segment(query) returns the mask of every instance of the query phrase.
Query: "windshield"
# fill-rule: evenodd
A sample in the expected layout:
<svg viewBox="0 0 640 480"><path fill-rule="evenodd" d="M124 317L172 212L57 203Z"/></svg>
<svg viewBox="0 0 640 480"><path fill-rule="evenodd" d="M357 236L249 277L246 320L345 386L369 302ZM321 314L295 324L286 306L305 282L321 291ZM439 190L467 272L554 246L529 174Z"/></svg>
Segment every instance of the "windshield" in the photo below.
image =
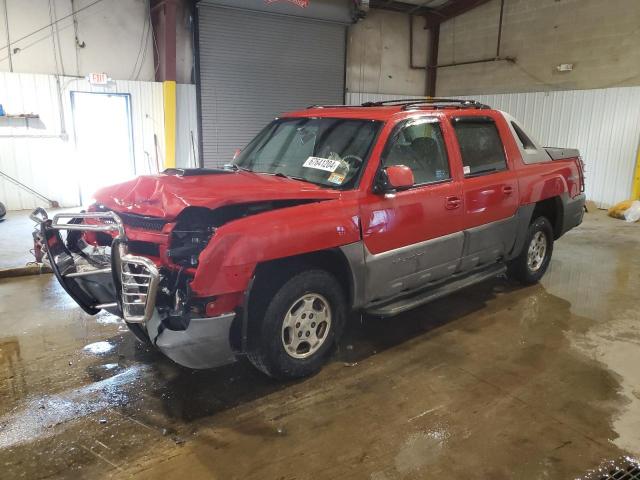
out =
<svg viewBox="0 0 640 480"><path fill-rule="evenodd" d="M234 164L240 168L251 171L285 176L321 185L337 188L351 188L355 183L370 151L382 122L369 120L326 118L285 118L276 120L267 126L234 160Z"/></svg>

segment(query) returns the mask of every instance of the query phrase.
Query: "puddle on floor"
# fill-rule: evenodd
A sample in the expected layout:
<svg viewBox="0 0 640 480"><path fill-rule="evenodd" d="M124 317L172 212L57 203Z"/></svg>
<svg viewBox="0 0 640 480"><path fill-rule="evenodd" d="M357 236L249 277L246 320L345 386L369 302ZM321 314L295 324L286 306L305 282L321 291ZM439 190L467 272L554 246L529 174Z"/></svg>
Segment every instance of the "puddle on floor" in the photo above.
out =
<svg viewBox="0 0 640 480"><path fill-rule="evenodd" d="M60 434L67 423L106 409L126 405L131 399L130 394L134 389L122 389L126 385L130 387L148 370L142 366L133 366L113 376L77 389L52 395L47 395L27 399L23 407L17 407L12 411L0 418L0 449L7 448Z"/></svg>
<svg viewBox="0 0 640 480"><path fill-rule="evenodd" d="M433 426L435 427L423 431L410 434L404 442L394 460L395 467L397 472L403 475L418 471L427 465L434 463L438 456L442 455L447 442L451 435L446 426Z"/></svg>
<svg viewBox="0 0 640 480"><path fill-rule="evenodd" d="M100 355L103 354L108 353L116 347L114 345L108 342L104 341L100 341L96 342L90 344L83 347L83 351L89 353L96 355Z"/></svg>

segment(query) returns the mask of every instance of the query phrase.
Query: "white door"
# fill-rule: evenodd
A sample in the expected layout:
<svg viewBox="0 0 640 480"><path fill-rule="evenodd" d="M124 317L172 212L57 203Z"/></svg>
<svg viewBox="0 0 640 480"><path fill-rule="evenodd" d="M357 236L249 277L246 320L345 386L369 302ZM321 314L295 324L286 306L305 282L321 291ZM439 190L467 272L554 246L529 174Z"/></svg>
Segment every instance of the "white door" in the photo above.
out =
<svg viewBox="0 0 640 480"><path fill-rule="evenodd" d="M97 189L128 180L135 176L135 168L131 122L130 94L111 94L71 91L75 135L79 169L80 193L81 204L86 206Z"/></svg>

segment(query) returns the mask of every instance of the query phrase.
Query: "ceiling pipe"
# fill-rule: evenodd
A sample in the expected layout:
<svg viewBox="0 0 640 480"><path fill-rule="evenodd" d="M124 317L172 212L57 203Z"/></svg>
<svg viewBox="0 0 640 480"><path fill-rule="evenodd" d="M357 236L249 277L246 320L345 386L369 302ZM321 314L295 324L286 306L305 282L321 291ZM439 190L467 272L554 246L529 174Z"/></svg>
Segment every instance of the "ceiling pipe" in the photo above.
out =
<svg viewBox="0 0 640 480"><path fill-rule="evenodd" d="M429 51L427 59L427 69L426 88L425 92L428 97L436 97L437 68L440 28L440 24L436 24L429 29Z"/></svg>
<svg viewBox="0 0 640 480"><path fill-rule="evenodd" d="M439 34L439 27L440 23L434 23L433 20L426 22L430 32L430 54L426 65L414 65L413 58L414 26L413 25L414 15L409 15L409 42L410 68L417 70L424 70L433 72L431 76L435 77L437 68L445 68L466 65L505 61L511 63L515 63L517 58L508 56L501 56L501 46L502 32L504 13L504 6L505 0L501 0L496 53L495 57L467 61L444 63L446 64L437 64L437 44L435 50L435 57L433 54L433 43L438 43L438 39L432 32L437 28ZM428 84L432 81L427 78L427 92L432 91L435 95L435 87L432 87Z"/></svg>
<svg viewBox="0 0 640 480"><path fill-rule="evenodd" d="M445 64L441 64L437 65L437 68L443 68L459 66L484 63L498 62L505 61L511 63L516 63L516 57L501 57L499 58L495 57L493 58L489 58L467 61L457 62L453 62Z"/></svg>
<svg viewBox="0 0 640 480"><path fill-rule="evenodd" d="M504 8L505 0L501 0L500 9L499 19L498 34L497 41L496 54L495 58L500 58L501 39L502 35L503 19Z"/></svg>

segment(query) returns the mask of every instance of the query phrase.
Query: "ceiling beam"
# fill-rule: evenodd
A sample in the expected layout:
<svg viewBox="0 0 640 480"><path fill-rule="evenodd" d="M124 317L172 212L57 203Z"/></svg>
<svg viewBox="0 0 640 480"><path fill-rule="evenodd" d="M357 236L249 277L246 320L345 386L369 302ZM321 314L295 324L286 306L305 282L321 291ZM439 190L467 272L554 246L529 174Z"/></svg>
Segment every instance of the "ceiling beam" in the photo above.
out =
<svg viewBox="0 0 640 480"><path fill-rule="evenodd" d="M438 24L463 14L479 6L489 2L491 0L453 0L437 9L431 14L426 15L426 23L425 28L431 28L433 25Z"/></svg>
<svg viewBox="0 0 640 480"><path fill-rule="evenodd" d="M423 6L406 3L401 1L389 0L370 0L370 7L373 8L387 10L402 13L410 13L416 15L426 15L434 13L434 9Z"/></svg>
<svg viewBox="0 0 640 480"><path fill-rule="evenodd" d="M391 0L370 0L370 7L380 9L421 16L424 16L426 20L425 28L429 28L462 14L490 1L491 0L451 0L443 5L436 8L426 6L433 2L427 1L418 5L406 3L401 1Z"/></svg>

